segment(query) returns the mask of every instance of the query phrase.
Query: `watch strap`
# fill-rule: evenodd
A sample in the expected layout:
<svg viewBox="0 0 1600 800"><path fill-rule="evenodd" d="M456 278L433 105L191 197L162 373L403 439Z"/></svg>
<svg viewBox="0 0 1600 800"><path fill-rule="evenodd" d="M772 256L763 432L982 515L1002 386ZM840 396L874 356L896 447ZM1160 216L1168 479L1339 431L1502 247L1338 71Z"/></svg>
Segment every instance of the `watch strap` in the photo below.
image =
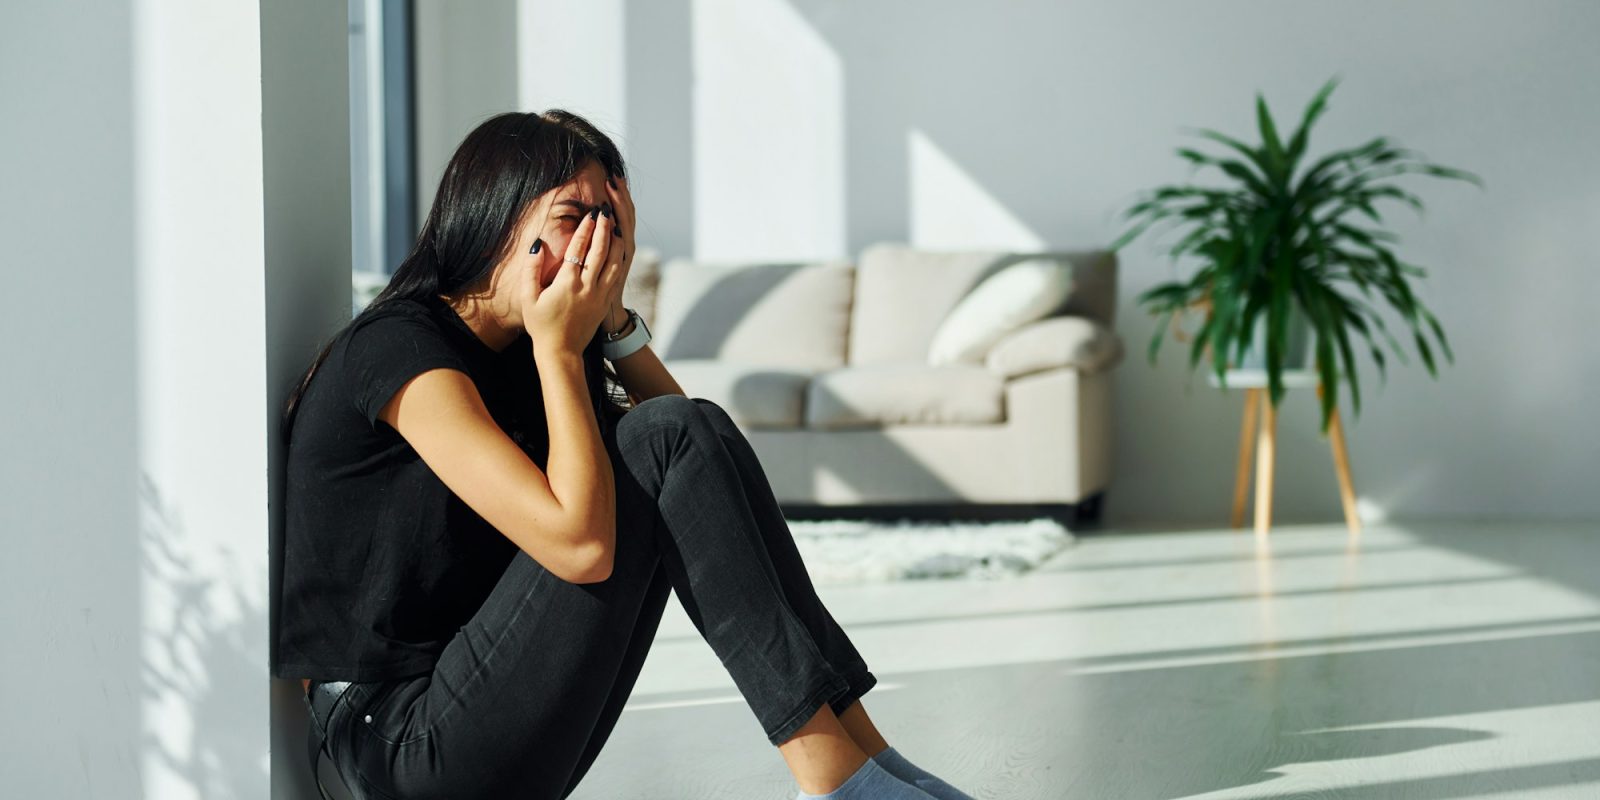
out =
<svg viewBox="0 0 1600 800"><path fill-rule="evenodd" d="M603 337L603 341L608 342L613 342L622 339L625 335L624 331L631 333L631 329L636 323L634 319L636 312L631 308L624 307L625 315L625 322L615 331L608 331L602 330Z"/></svg>
<svg viewBox="0 0 1600 800"><path fill-rule="evenodd" d="M629 319L633 329L621 338L615 341L602 341L602 355L609 360L615 361L632 354L651 340L652 336L642 317L634 309L628 308Z"/></svg>

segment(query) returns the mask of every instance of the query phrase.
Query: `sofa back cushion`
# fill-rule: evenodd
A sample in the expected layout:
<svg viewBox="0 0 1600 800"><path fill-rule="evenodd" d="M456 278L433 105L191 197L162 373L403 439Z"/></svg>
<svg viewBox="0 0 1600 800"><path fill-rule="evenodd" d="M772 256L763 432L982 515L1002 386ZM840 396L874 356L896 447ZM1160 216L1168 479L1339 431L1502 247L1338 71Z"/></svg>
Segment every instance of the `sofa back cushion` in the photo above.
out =
<svg viewBox="0 0 1600 800"><path fill-rule="evenodd" d="M855 365L901 361L928 362L931 342L943 321L964 296L987 277L1012 264L1031 259L1059 260L1070 265L1073 289L1063 305L1051 313L1087 316L1111 326L1115 303L1115 254L1107 251L1077 251L1022 253L993 250L928 250L901 243L873 243L863 250L857 265L849 337L848 363Z"/></svg>
<svg viewBox="0 0 1600 800"><path fill-rule="evenodd" d="M659 285L661 254L659 250L646 246L640 246L635 253L623 289L623 305L636 310L646 321L654 334L655 317L655 300Z"/></svg>
<svg viewBox="0 0 1600 800"><path fill-rule="evenodd" d="M805 263L707 263L679 257L662 264L655 299L655 318L648 320L654 339L650 347L663 360L700 358L817 371L838 367L844 363L854 281L854 265L844 261Z"/></svg>

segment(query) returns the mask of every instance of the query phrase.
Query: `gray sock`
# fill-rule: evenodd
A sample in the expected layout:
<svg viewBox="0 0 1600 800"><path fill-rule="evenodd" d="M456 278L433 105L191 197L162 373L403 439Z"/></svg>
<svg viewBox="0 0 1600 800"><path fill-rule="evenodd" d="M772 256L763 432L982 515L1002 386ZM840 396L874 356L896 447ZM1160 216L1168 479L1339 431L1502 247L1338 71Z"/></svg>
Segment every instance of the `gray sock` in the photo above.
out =
<svg viewBox="0 0 1600 800"><path fill-rule="evenodd" d="M874 758L868 758L861 767L842 784L833 791L822 795L809 794L801 790L795 800L935 800L928 793L897 778L886 770Z"/></svg>
<svg viewBox="0 0 1600 800"><path fill-rule="evenodd" d="M962 792L941 779L915 765L891 746L871 757L894 776L921 789L938 800L975 800L971 796Z"/></svg>

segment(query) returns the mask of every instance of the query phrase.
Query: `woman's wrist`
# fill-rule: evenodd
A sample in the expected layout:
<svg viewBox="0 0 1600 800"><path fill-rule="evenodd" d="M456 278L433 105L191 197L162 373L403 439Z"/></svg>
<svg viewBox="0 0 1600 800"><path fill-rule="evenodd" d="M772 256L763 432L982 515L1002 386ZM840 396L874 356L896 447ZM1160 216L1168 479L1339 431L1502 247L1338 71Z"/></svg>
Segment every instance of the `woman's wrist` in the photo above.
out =
<svg viewBox="0 0 1600 800"><path fill-rule="evenodd" d="M571 369L575 370L581 375L584 369L583 352L565 347L541 347L536 343L532 346L536 368L542 372L547 368L552 370Z"/></svg>
<svg viewBox="0 0 1600 800"><path fill-rule="evenodd" d="M624 328L630 325L631 316L624 307L618 306L612 310L605 321L602 326L603 331L608 334L615 334L619 332Z"/></svg>

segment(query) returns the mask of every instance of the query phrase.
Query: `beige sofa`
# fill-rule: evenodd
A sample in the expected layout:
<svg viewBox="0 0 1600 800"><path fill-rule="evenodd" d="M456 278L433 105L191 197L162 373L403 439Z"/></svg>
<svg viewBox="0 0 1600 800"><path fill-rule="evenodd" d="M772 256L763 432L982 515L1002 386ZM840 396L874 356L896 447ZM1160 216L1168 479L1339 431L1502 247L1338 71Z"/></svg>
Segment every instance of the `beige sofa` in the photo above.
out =
<svg viewBox="0 0 1600 800"><path fill-rule="evenodd" d="M1116 290L1116 256L1106 251L1031 253L930 251L884 242L866 248L856 260L807 263L704 263L640 250L631 269L623 300L644 315L655 337L651 347L690 396L709 398L727 409L756 449L778 500L791 518L863 516L998 518L1049 514L1075 529L1096 521L1111 472L1111 369L1123 360L1124 348L1113 328ZM1013 262L1042 256L1070 263L1073 293L1052 315L1009 332L978 362L929 366L930 339L948 312L984 277Z"/></svg>

